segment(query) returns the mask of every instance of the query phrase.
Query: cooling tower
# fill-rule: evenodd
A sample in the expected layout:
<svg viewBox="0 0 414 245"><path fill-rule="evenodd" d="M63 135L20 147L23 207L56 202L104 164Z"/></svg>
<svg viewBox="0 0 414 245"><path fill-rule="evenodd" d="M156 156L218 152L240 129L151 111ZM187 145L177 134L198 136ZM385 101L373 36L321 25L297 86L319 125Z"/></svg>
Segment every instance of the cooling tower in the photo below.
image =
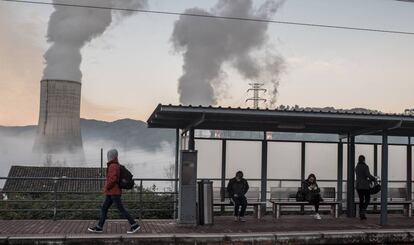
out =
<svg viewBox="0 0 414 245"><path fill-rule="evenodd" d="M38 126L37 136L34 147L34 150L40 153L53 155L56 154L83 156L83 150L80 126L80 111L81 89L81 82L62 80L41 80L40 108Z"/></svg>

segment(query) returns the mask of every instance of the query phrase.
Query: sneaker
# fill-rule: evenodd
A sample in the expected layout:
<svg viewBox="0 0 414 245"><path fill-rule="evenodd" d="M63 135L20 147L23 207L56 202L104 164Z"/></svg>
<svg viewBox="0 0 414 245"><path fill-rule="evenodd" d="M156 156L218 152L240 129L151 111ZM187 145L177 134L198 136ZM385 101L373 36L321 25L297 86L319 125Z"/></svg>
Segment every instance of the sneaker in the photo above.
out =
<svg viewBox="0 0 414 245"><path fill-rule="evenodd" d="M88 230L89 232L96 233L103 233L103 229L99 227L95 226L96 227L89 227Z"/></svg>
<svg viewBox="0 0 414 245"><path fill-rule="evenodd" d="M316 213L314 217L315 219L320 220L322 219L320 215L318 214L320 213Z"/></svg>
<svg viewBox="0 0 414 245"><path fill-rule="evenodd" d="M239 221L240 220L242 222L246 222L246 219L244 217L240 217Z"/></svg>
<svg viewBox="0 0 414 245"><path fill-rule="evenodd" d="M130 230L127 231L127 234L131 234L135 233L141 229L141 226L139 224L135 224L131 226Z"/></svg>
<svg viewBox="0 0 414 245"><path fill-rule="evenodd" d="M234 222L236 222L240 221L240 217L236 216L234 218Z"/></svg>

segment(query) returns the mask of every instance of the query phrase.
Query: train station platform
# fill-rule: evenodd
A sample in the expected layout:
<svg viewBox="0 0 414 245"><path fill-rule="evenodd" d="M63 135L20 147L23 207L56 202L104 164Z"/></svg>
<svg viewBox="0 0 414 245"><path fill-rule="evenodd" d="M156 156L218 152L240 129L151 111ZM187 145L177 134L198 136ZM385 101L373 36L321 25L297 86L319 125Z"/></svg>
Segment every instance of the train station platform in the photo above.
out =
<svg viewBox="0 0 414 245"><path fill-rule="evenodd" d="M111 220L107 223L103 234L92 234L87 231L88 227L94 225L96 221L86 220L0 220L0 244L353 244L397 244L414 242L414 219L405 217L401 215L390 215L388 226L378 226L379 215L369 215L367 221L360 221L359 219L342 217L336 219L330 216L323 216L323 220L316 220L310 215L287 215L278 220L274 220L270 217L266 217L262 220L249 219L244 223L234 222L232 217L215 217L215 224L210 226L186 227L181 227L172 220L141 220L142 229L136 234L126 234L129 224L122 220Z"/></svg>

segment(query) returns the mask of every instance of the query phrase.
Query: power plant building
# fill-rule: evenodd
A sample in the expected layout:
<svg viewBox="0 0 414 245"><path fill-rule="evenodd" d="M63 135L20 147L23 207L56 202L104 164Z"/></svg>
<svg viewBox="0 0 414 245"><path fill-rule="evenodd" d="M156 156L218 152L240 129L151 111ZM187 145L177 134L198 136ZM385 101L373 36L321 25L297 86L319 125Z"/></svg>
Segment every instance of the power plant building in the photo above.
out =
<svg viewBox="0 0 414 245"><path fill-rule="evenodd" d="M41 80L40 108L38 126L37 136L35 141L34 150L42 154L52 155L57 154L66 154L83 155L83 149L80 123L81 83L76 81L58 80Z"/></svg>

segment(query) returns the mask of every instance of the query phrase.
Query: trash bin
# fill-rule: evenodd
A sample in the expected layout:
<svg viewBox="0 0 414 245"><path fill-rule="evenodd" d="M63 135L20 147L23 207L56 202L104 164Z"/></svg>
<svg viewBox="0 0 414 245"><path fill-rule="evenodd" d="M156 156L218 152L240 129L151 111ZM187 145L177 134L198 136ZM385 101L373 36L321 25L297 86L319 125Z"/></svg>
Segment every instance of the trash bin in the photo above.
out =
<svg viewBox="0 0 414 245"><path fill-rule="evenodd" d="M213 223L213 182L209 180L200 180L202 181L198 181L198 224L201 225L212 225Z"/></svg>

